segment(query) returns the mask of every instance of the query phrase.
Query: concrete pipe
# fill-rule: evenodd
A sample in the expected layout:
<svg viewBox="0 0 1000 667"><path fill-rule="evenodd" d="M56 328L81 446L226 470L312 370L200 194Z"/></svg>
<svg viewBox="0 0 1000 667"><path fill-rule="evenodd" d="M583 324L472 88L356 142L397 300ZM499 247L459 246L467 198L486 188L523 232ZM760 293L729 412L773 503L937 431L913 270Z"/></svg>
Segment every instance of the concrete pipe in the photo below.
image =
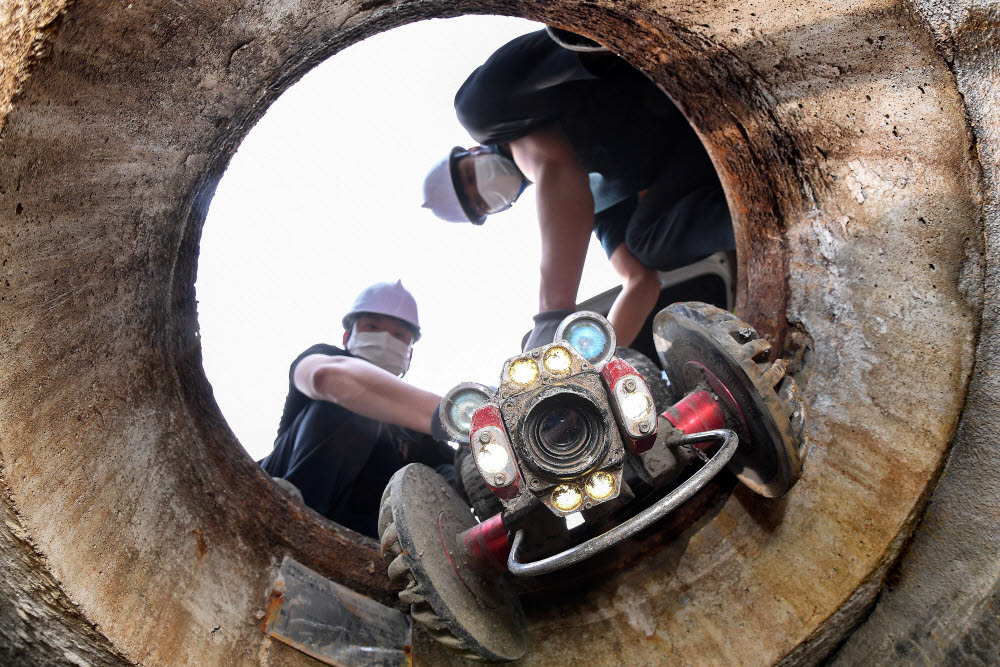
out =
<svg viewBox="0 0 1000 667"><path fill-rule="evenodd" d="M593 663L813 663L835 651L838 663L996 657L1000 460L996 406L1000 404L998 156L999 5L979 2L838 2L637 0L633 2L406 1L129 2L10 0L0 14L0 352L0 560L0 655L6 664L299 664L312 660L262 634L258 620L279 561L287 554L366 595L392 601L375 543L306 512L273 486L241 450L217 408L202 369L193 288L200 232L213 189L240 140L276 97L318 62L368 35L417 19L490 12L521 15L590 34L641 67L671 95L701 134L721 174L736 221L741 271L737 312L786 349L802 352L798 373L808 403L811 456L800 484L782 501L762 501L738 490L690 533L571 596L534 597L528 606L531 645L525 664L584 658ZM420 640L415 653L428 665L446 661L447 654Z"/></svg>

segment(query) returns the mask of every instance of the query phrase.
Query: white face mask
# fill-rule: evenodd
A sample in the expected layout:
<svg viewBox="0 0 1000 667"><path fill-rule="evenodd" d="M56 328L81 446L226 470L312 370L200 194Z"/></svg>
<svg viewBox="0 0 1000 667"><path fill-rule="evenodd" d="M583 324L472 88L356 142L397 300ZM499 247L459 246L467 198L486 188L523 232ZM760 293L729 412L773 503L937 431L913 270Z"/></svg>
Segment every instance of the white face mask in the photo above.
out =
<svg viewBox="0 0 1000 667"><path fill-rule="evenodd" d="M475 154L473 164L477 189L481 197L489 208L487 214L495 213L509 208L512 204L518 198L524 187L524 177L514 162L505 156L494 153Z"/></svg>
<svg viewBox="0 0 1000 667"><path fill-rule="evenodd" d="M361 332L353 331L346 344L348 351L354 356L364 359L377 366L397 376L402 376L407 371L409 366L411 346L397 339L387 332Z"/></svg>

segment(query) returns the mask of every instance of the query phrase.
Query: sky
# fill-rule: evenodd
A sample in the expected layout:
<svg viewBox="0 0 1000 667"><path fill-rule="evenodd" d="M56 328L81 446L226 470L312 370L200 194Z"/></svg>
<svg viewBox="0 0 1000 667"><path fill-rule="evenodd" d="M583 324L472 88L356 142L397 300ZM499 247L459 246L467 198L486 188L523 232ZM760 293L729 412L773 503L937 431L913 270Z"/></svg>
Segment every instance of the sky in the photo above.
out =
<svg viewBox="0 0 1000 667"><path fill-rule="evenodd" d="M453 96L470 72L507 40L542 26L520 19L480 16L424 21L374 36L328 59L284 93L246 137L222 178L209 210L201 242L196 291L205 370L223 415L248 454L256 460L270 453L287 389L289 364L306 347L321 342L342 346L342 318L359 292L373 282L401 279L417 300L423 337L415 345L407 381L440 394L464 380L497 385L504 360L520 352L520 341L538 308L539 243L533 189L529 187L511 210L492 217L482 226L442 222L420 206L425 173L454 146L474 143L455 118ZM619 284L598 242L592 238L578 301Z"/></svg>

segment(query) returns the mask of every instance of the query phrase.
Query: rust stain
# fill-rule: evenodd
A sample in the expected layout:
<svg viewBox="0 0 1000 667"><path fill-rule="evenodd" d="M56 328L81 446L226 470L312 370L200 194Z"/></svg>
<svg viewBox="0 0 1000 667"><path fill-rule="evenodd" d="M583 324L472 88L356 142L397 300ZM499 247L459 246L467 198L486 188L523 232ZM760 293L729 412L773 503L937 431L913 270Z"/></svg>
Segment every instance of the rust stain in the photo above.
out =
<svg viewBox="0 0 1000 667"><path fill-rule="evenodd" d="M262 625L262 631L268 633L268 627L274 623L285 599L283 590L279 587L281 583L276 583L270 594L267 609L265 613Z"/></svg>
<svg viewBox="0 0 1000 667"><path fill-rule="evenodd" d="M782 514L755 500L703 525L684 512L562 581L537 582L535 596L548 612L570 584L591 596L568 610L562 633L549 633L534 647L539 663L593 649L592 663L619 649L618 662L734 662L749 656L761 662L788 654L789 643L838 639L817 621L840 608L920 507L913 495L931 487L964 393L960 379L919 383L948 357L950 370L964 337L922 316L945 313L950 292L927 291L919 281L921 314L886 320L893 337L866 348L879 293L858 284L895 279L914 254L897 241L914 228L907 215L929 215L917 241L946 256L950 229L984 233L960 214L969 206L954 146L964 147L965 107L925 25L887 2L841 15L838 8L764 2L750 19L723 4L633 3L511 3L503 7L551 17L566 10L568 26L590 25L645 67L678 101L713 148L734 208L740 251L740 314L780 347L792 283L796 321L815 338L811 422L816 434L812 465ZM202 367L194 287L198 243L212 183L264 104L316 54L327 54L335 34L351 41L444 4L404 3L378 20L352 23L349 10L317 11L311 28L255 29L268 21L227 21L228 10L215 1L186 5L163 38L163 11L156 5L77 4L72 28L59 32L57 54L31 73L30 94L11 102L19 120L4 130L0 196L3 211L22 211L15 224L3 223L3 254L11 281L0 344L4 349L3 492L46 561L36 571L80 604L79 614L115 647L140 663L178 664L186 654L215 663L233 647L194 631L191 610L215 602L190 568L170 563L187 528L174 517L151 513L159 496L143 492L139 462L162 462L165 492L201 511L215 549L236 567L230 596L258 599L262 574L282 552L358 591L399 607L380 560L377 543L294 506L273 490L224 425ZM585 615L623 573L699 529L682 562L663 556L646 571L654 583L674 577L676 596L658 600L660 646ZM858 204L838 179L859 154L903 164L911 147L918 167L906 191L878 200ZM38 57L21 55L64 4L40 0L13 14L19 35L0 59L15 64L0 81L0 110ZM219 87L195 87L232 45L250 37L275 45L274 55ZM795 232L812 215L849 219L828 256ZM920 119L921 140L913 148L883 127L874 105ZM928 357L895 355L897 327L915 339L934 336ZM206 171L177 170L163 152L213 156ZM873 361L854 397L840 389L863 353ZM860 36L886 34L900 46L874 58ZM70 606L44 600L45 619L68 617ZM864 429L866 419L892 435L893 449ZM74 417L91 414L78 396L89 396L102 406L87 423ZM218 126L205 113L219 98L227 109ZM932 421L918 403L926 397L944 406ZM839 83L812 73L834 68L852 73ZM86 285L68 280L66 267L85 266ZM859 317L839 322L833 307L857 307ZM144 84L144 96L115 96L128 84ZM794 66L778 68L771 55L795 53ZM206 536L193 530L199 560L208 552ZM800 185L811 179L819 201L810 204ZM724 637L715 630L733 618L740 629ZM746 527L740 543L713 538ZM910 394L896 370L918 375ZM284 596L271 594L270 614L277 615ZM93 576L94 549L108 570ZM913 88L933 103L911 104ZM52 514L71 516L55 531ZM901 394L905 410L885 404ZM80 452L80 474L67 466ZM137 167L151 176L137 183ZM103 508L81 516L78 507Z"/></svg>
<svg viewBox="0 0 1000 667"><path fill-rule="evenodd" d="M196 538L196 547L198 556L197 557L199 561L207 554L208 549L208 545L201 528L198 528L190 531Z"/></svg>

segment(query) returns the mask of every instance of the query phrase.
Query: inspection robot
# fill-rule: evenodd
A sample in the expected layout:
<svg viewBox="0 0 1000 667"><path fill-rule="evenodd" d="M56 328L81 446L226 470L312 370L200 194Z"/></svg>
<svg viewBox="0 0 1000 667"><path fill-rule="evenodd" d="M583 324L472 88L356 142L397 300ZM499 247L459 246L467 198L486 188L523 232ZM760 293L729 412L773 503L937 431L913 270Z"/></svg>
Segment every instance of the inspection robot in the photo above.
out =
<svg viewBox="0 0 1000 667"><path fill-rule="evenodd" d="M522 657L527 648L526 623L515 580L582 566L587 560L653 526L727 468L749 489L771 499L785 494L799 478L805 456L803 407L785 359L770 360L771 346L749 325L728 312L702 303L690 302L668 306L653 319L654 342L665 379L651 361L633 358L617 345L611 324L597 312L574 312L559 325L554 342L505 361L498 388L464 382L448 392L438 409L449 436L464 448L459 467L465 499L431 468L415 463L396 472L383 493L378 531L390 580L404 587L398 597L432 637L470 658L504 662ZM604 531L580 542L566 517Z"/></svg>

